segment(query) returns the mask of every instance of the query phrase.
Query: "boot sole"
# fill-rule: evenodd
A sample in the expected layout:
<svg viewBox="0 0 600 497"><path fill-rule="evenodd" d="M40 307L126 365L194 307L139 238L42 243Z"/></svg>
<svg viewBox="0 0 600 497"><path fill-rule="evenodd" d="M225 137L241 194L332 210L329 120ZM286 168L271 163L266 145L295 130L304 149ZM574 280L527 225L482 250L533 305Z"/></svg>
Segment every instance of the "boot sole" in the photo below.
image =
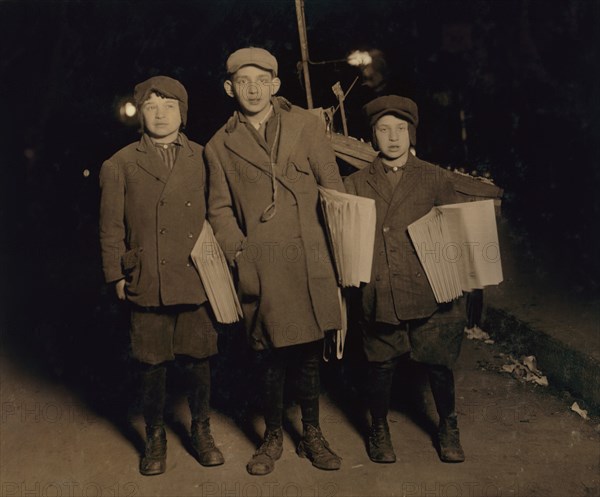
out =
<svg viewBox="0 0 600 497"><path fill-rule="evenodd" d="M457 463L461 463L465 461L465 458L458 458L454 459L450 458L444 458L440 457L440 460L445 463L455 464Z"/></svg>
<svg viewBox="0 0 600 497"><path fill-rule="evenodd" d="M225 461L223 456L221 453L221 459L216 461L217 462L211 462L203 461L203 458L197 450L193 447L192 448L192 454L199 464L205 467L209 467L222 465Z"/></svg>
<svg viewBox="0 0 600 497"><path fill-rule="evenodd" d="M140 474L144 476L155 476L160 475L165 473L165 471L155 472L146 472L140 471Z"/></svg>
<svg viewBox="0 0 600 497"><path fill-rule="evenodd" d="M372 462L382 464L392 464L396 462L396 459L384 460L380 460L369 457Z"/></svg>
<svg viewBox="0 0 600 497"><path fill-rule="evenodd" d="M165 463L165 467L164 469L148 471L144 471L141 467L139 471L141 475L146 476L154 476L158 475L163 474L166 472L166 461Z"/></svg>
<svg viewBox="0 0 600 497"><path fill-rule="evenodd" d="M200 460L197 456L196 459L200 465L201 465L204 467L211 467L223 465L225 461L224 460L216 462L207 462L209 463Z"/></svg>
<svg viewBox="0 0 600 497"><path fill-rule="evenodd" d="M338 470L341 468L341 464L336 467L329 467L319 466L315 464L313 460L309 457L308 453L299 445L297 449L296 450L297 455L302 458L306 458L310 460L313 466L319 469L327 471L333 471Z"/></svg>

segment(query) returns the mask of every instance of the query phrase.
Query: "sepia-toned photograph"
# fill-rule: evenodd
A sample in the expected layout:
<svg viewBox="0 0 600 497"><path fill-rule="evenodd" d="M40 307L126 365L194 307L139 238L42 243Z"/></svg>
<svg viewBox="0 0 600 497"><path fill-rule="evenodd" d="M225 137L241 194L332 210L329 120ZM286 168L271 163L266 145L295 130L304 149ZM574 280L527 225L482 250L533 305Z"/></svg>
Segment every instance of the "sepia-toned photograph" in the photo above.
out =
<svg viewBox="0 0 600 497"><path fill-rule="evenodd" d="M0 95L5 110L1 136L0 341L0 497L600 497L600 30L600 1L589 0L0 0Z"/></svg>

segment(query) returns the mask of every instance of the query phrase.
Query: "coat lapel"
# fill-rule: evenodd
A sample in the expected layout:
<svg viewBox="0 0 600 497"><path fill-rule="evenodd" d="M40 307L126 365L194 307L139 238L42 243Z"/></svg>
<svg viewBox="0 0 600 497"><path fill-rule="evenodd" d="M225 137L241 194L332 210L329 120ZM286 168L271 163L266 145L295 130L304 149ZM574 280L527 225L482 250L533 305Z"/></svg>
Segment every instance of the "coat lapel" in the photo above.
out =
<svg viewBox="0 0 600 497"><path fill-rule="evenodd" d="M404 172L393 192L390 208L390 212L395 212L399 205L406 201L410 194L415 191L415 189L422 178L420 173L421 169L412 156L410 156L405 166Z"/></svg>
<svg viewBox="0 0 600 497"><path fill-rule="evenodd" d="M193 176L193 174L197 168L202 167L201 157L196 157L193 150L190 145L188 139L182 134L180 134L181 148L179 151L177 159L170 174L165 188L165 192L175 190L183 186L190 187L190 185L186 185ZM199 188L203 188L205 185L198 185Z"/></svg>
<svg viewBox="0 0 600 497"><path fill-rule="evenodd" d="M385 176L380 161L381 160L378 156L373 162L370 167L369 175L367 182L384 201L389 204L391 203L393 193L391 184Z"/></svg>
<svg viewBox="0 0 600 497"><path fill-rule="evenodd" d="M225 139L225 146L244 161L249 163L258 168L262 171L270 175L270 163L269 158L266 152L257 142L245 125L238 121L228 133ZM237 114L233 118L238 119Z"/></svg>
<svg viewBox="0 0 600 497"><path fill-rule="evenodd" d="M279 114L281 121L281 130L277 160L279 171L285 171L284 168L288 167L289 160L292 153L295 149L304 125L299 119L295 119L288 111L280 110Z"/></svg>
<svg viewBox="0 0 600 497"><path fill-rule="evenodd" d="M137 162L138 166L163 183L166 184L170 173L162 161L158 153L153 148L154 146L151 142L150 138L145 134L144 134L137 147L137 151L139 152Z"/></svg>
<svg viewBox="0 0 600 497"><path fill-rule="evenodd" d="M286 168L290 166L289 160L296 147L304 125L301 121L296 119L288 112L282 109L278 109L278 115L281 120L279 142L276 160L277 167L276 178L287 188L293 191L295 183L288 180ZM229 132L225 140L226 147L245 161L258 168L271 177L270 158L264 149L257 143L256 139L243 123L237 121L234 128Z"/></svg>

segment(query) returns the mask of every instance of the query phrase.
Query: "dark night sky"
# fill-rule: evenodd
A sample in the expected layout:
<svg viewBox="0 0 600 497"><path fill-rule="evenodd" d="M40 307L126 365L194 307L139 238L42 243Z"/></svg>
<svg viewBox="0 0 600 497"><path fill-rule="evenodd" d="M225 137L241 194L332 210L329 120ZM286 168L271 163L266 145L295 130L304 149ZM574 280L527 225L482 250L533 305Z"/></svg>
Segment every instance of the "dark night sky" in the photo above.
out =
<svg viewBox="0 0 600 497"><path fill-rule="evenodd" d="M75 328L86 323L84 316L98 312L107 298L102 285L97 237L98 173L103 160L137 137L136 128L123 125L116 117L116 103L131 92L134 84L152 75L166 74L182 80L191 96L187 135L203 144L230 114L233 107L222 91L226 54L247 44L265 47L279 57L282 94L297 104L305 105L304 91L295 67L300 57L294 0L258 1L116 1L0 1L0 60L3 121L2 197L5 234L0 245L5 296L23 312L33 303L51 327L75 307L82 311L66 325ZM344 58L354 48L377 48L384 53L390 70L388 90L413 97L420 105L419 156L439 164L490 172L505 192L503 211L529 251L543 254L545 263L561 268L580 286L599 289L598 184L599 37L600 3L594 0L543 1L539 0L423 0L329 1L305 0L311 60L320 61ZM310 66L316 106L335 105L331 87L338 79L346 89L358 72L344 63ZM358 86L347 99L351 130L363 130L359 109L374 95ZM466 114L468 156L460 139L459 110Z"/></svg>

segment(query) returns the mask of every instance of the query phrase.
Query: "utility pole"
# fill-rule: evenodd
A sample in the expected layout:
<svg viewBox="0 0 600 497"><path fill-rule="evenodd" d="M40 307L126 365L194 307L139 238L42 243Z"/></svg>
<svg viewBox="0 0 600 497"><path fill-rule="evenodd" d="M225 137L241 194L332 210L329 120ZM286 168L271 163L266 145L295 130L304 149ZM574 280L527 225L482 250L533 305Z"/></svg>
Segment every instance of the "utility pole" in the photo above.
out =
<svg viewBox="0 0 600 497"><path fill-rule="evenodd" d="M309 109L313 109L313 102L308 63L309 59L305 17L304 10L304 0L295 0L296 12L300 42L302 62L302 70L303 74L307 99L307 105Z"/></svg>

